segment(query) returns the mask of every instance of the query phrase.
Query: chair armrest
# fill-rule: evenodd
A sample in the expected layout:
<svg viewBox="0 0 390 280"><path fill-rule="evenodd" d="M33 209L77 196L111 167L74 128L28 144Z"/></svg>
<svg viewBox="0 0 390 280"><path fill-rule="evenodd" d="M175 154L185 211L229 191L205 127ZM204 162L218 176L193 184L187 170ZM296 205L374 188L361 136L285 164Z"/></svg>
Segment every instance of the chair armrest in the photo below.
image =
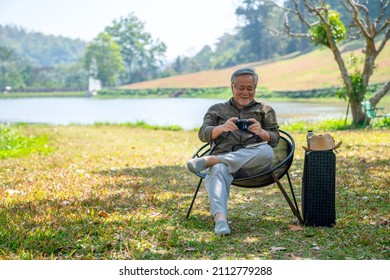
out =
<svg viewBox="0 0 390 280"><path fill-rule="evenodd" d="M201 157L208 154L210 151L210 144L207 143L203 145L192 155L192 158L199 157Z"/></svg>

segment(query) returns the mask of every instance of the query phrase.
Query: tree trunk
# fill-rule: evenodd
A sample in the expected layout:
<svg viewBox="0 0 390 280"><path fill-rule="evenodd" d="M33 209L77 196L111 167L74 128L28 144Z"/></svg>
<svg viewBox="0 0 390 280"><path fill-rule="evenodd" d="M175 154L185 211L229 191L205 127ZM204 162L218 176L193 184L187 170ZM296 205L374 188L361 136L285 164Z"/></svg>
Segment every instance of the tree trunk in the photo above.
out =
<svg viewBox="0 0 390 280"><path fill-rule="evenodd" d="M389 92L390 88L390 81L388 81L371 97L369 101L375 108L377 104L378 104L381 99L382 98Z"/></svg>
<svg viewBox="0 0 390 280"><path fill-rule="evenodd" d="M360 102L356 101L351 101L351 110L353 119L353 123L356 124L360 124L364 123L365 119L365 115L362 109L362 106Z"/></svg>
<svg viewBox="0 0 390 280"><path fill-rule="evenodd" d="M378 54L375 49L375 43L373 39L366 39L365 57L362 75L363 81L363 83L366 87L369 83L369 80L373 73L373 72L375 65L375 60Z"/></svg>

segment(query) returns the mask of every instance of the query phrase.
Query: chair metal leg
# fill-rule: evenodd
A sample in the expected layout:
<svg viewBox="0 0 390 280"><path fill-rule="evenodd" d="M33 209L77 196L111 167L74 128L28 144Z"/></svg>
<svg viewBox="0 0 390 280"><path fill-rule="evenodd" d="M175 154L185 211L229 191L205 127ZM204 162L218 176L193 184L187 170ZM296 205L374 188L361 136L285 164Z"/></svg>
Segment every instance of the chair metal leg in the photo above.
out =
<svg viewBox="0 0 390 280"><path fill-rule="evenodd" d="M304 222L299 212L298 207L295 207L290 198L284 189L276 175L275 175L273 171L271 174L274 180L285 198L289 205L292 211L297 218L302 225Z"/></svg>
<svg viewBox="0 0 390 280"><path fill-rule="evenodd" d="M300 214L298 205L296 199L294 191L292 185L290 177L288 171L286 175L287 175L287 176L290 188L293 198L295 206L299 215L300 216L301 216Z"/></svg>
<svg viewBox="0 0 390 280"><path fill-rule="evenodd" d="M187 214L186 218L187 220L190 214L194 203L198 193L200 187L202 182L203 178L200 178L199 182L194 194L192 201Z"/></svg>

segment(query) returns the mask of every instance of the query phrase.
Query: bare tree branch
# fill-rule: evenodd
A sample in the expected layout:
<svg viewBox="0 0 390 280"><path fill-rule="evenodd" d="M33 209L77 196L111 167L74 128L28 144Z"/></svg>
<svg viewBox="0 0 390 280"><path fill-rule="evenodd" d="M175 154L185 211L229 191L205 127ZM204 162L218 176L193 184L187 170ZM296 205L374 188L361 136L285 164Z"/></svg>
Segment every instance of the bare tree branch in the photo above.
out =
<svg viewBox="0 0 390 280"><path fill-rule="evenodd" d="M376 93L376 94L369 99L370 103L375 107L379 102L383 96L384 97L390 90L390 81L387 81Z"/></svg>
<svg viewBox="0 0 390 280"><path fill-rule="evenodd" d="M289 12L296 13L295 10L289 8L282 5L280 5L276 2L271 0L268 0L267 2L272 8L272 6L277 7L284 10Z"/></svg>
<svg viewBox="0 0 390 280"><path fill-rule="evenodd" d="M352 10L350 6L347 6L345 2L344 1L340 1L343 7L350 13L352 13Z"/></svg>
<svg viewBox="0 0 390 280"><path fill-rule="evenodd" d="M308 9L308 11L312 13L316 13L322 10L322 5L323 1L321 1L320 6L321 7L317 7L315 2L314 0L310 0L312 6L310 6L307 2L307 0L304 0L303 2L304 6ZM296 2L298 1L294 0L295 3L298 3Z"/></svg>
<svg viewBox="0 0 390 280"><path fill-rule="evenodd" d="M307 21L305 19L299 9L295 10L296 9L291 9L282 5L280 5L276 2L271 0L266 1L271 5L269 6L274 6L284 10L285 11L284 15L285 19L284 24L284 31L281 32L285 33L288 37L309 38L311 38L310 34L306 33L298 33L292 32L288 15L291 13L299 17L302 22L309 28L319 23L318 21L312 24L311 24ZM278 37L282 39L283 39L287 38L282 36L280 31L276 29L272 29L273 34Z"/></svg>
<svg viewBox="0 0 390 280"><path fill-rule="evenodd" d="M380 53L383 49L385 46L387 42L390 38L390 28L388 28L384 37L381 43L378 48L377 52Z"/></svg>
<svg viewBox="0 0 390 280"><path fill-rule="evenodd" d="M363 24L359 17L359 13L358 8L361 9L356 5L363 6L359 4L357 4L352 0L346 0L346 1L350 6L351 7L354 21L357 25L363 34L366 38L372 39L371 34L368 32L366 23L363 20Z"/></svg>
<svg viewBox="0 0 390 280"><path fill-rule="evenodd" d="M293 37L306 38L310 38L311 36L307 33L297 33L291 32L291 28L289 22L288 16L288 12L286 12L285 15L285 22L284 24L286 32L289 36ZM307 27L309 28L312 26L310 25Z"/></svg>
<svg viewBox="0 0 390 280"><path fill-rule="evenodd" d="M387 8L389 4L389 1L388 1L384 4L382 0L381 3L381 7L380 14L376 20L375 19L373 25L375 29L376 29L378 25L384 17L385 15L385 11ZM388 20L387 21L388 23ZM386 23L385 24L386 26Z"/></svg>
<svg viewBox="0 0 390 280"><path fill-rule="evenodd" d="M372 34L370 35L372 36L376 34L373 34L373 30L371 29L371 25L370 21L369 12L366 6L360 4L356 2L354 2L356 6L359 10L363 11L363 13L365 17L365 19L362 18L360 19L366 28L368 33Z"/></svg>
<svg viewBox="0 0 390 280"><path fill-rule="evenodd" d="M377 29L377 33L380 33L381 32L390 26L390 20L387 20L381 27Z"/></svg>
<svg viewBox="0 0 390 280"><path fill-rule="evenodd" d="M300 11L297 0L294 0L295 12L299 18L301 22L302 22L309 28L310 28L318 23L311 24L305 19L302 12Z"/></svg>

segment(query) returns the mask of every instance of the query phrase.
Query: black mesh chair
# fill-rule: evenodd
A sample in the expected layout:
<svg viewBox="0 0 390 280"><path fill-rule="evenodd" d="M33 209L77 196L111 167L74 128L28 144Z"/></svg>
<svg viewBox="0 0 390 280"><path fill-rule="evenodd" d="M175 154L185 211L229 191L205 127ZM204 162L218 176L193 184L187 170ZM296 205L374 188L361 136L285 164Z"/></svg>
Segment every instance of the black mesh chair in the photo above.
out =
<svg viewBox="0 0 390 280"><path fill-rule="evenodd" d="M298 206L288 171L292 164L295 148L295 142L291 135L280 129L280 139L277 147L273 147L274 153L274 159L271 168L268 170L259 174L251 175L244 175L238 171L234 176L232 185L245 188L259 188L268 186L274 183L276 183L290 207L293 213L297 218L301 224L303 224L303 220L300 214ZM196 174L200 179L196 189L190 206L186 218L189 217L202 182L206 175L205 171L201 171ZM192 158L205 156L211 153L210 144L205 144L195 152ZM279 180L286 175L287 177L293 201L292 201Z"/></svg>

